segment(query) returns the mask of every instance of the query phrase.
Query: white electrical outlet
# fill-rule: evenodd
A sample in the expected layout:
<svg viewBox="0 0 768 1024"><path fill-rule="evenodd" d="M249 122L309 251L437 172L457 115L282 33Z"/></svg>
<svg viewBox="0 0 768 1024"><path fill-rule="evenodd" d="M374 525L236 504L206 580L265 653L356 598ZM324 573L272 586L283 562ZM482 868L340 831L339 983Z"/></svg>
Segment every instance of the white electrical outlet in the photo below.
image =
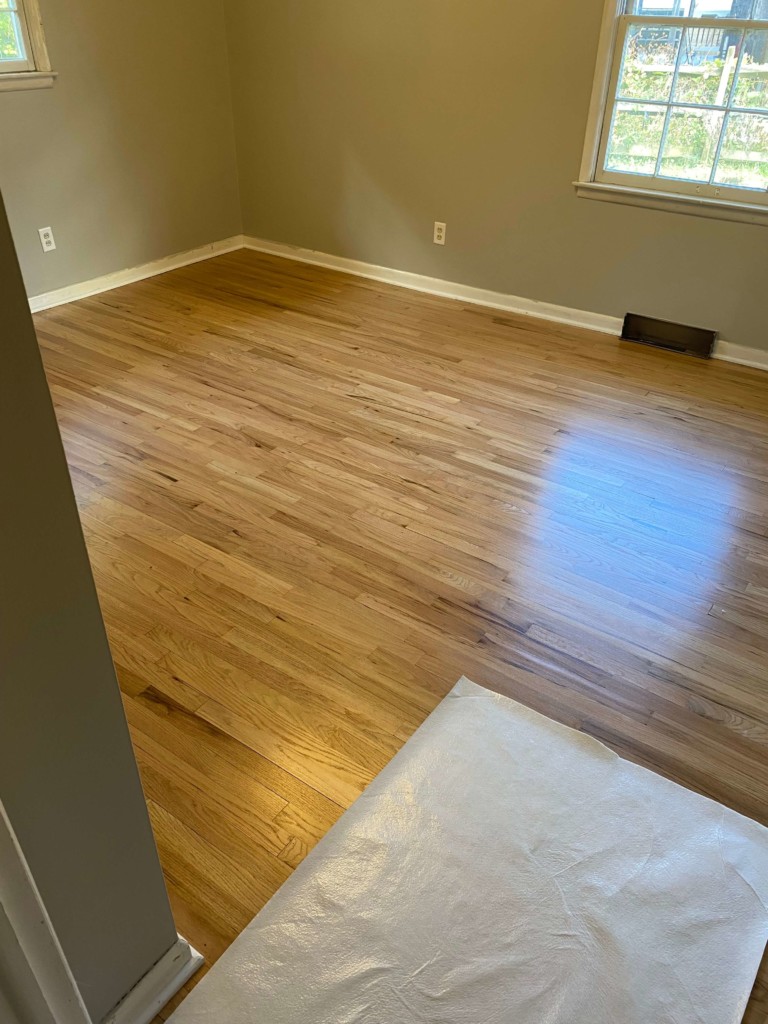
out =
<svg viewBox="0 0 768 1024"><path fill-rule="evenodd" d="M445 245L446 241L446 224L442 222L434 222L434 229L433 240L434 244Z"/></svg>
<svg viewBox="0 0 768 1024"><path fill-rule="evenodd" d="M51 227L46 227L39 229L39 235L42 248L44 252L49 252L56 249L56 245L53 233Z"/></svg>

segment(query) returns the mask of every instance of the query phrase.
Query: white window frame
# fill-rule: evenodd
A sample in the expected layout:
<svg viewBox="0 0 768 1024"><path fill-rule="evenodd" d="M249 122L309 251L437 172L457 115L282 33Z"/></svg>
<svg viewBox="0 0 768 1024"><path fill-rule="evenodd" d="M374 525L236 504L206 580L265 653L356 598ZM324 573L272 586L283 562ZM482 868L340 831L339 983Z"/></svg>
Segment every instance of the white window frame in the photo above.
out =
<svg viewBox="0 0 768 1024"><path fill-rule="evenodd" d="M53 85L56 75L52 68L46 44L38 0L17 0L17 9L26 56L25 60L0 63L0 92L14 90L47 88Z"/></svg>
<svg viewBox="0 0 768 1024"><path fill-rule="evenodd" d="M588 117L585 143L578 181L573 183L579 196L627 205L660 209L750 223L768 223L768 193L733 186L703 183L608 171L603 166L617 93L625 37L630 26L639 23L648 24L652 18L626 14L627 0L607 0L599 40L596 71ZM695 18L696 28L768 28L768 22L743 19ZM690 19L665 16L663 22L671 27L690 24Z"/></svg>

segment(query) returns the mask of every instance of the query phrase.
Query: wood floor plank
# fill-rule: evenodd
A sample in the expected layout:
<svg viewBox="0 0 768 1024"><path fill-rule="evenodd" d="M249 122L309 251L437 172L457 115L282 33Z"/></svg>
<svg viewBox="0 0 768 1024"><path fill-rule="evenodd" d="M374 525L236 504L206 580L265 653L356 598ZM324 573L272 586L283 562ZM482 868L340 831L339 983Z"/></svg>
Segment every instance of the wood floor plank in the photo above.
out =
<svg viewBox="0 0 768 1024"><path fill-rule="evenodd" d="M36 323L172 903L180 930L213 961L463 674L604 741L620 754L768 823L768 375L751 369L666 354L575 328L420 294L242 250L39 314ZM746 1024L766 1024L768 967L762 967Z"/></svg>

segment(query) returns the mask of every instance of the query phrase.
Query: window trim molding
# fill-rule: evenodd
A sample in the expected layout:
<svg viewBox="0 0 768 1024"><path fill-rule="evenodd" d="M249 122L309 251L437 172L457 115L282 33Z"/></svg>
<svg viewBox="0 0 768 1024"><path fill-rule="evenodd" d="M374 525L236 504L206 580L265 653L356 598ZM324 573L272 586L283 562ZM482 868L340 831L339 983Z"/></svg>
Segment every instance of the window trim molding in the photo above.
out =
<svg viewBox="0 0 768 1024"><path fill-rule="evenodd" d="M704 197L646 189L598 181L574 181L573 184L579 197L639 207L664 210L685 214L690 214L743 223L768 225L768 206Z"/></svg>
<svg viewBox="0 0 768 1024"><path fill-rule="evenodd" d="M613 65L613 57L619 29L619 20L624 8L623 0L606 0L603 13L596 58L596 69L590 101L586 130L585 142L579 176L579 182L586 183L594 181L598 161L605 107L609 91Z"/></svg>
<svg viewBox="0 0 768 1024"><path fill-rule="evenodd" d="M627 181L610 180L610 172L602 172L599 179L601 157L604 146L603 129L607 113L606 109L622 57L617 51L618 38L625 28L625 0L605 0L596 58L596 68L588 114L583 151L578 180L573 183L578 197L681 213L691 214L747 223L768 224L768 201L751 203L745 199L716 198L695 194L691 183L682 182L680 192L673 189L673 179L669 179L670 189L664 189L665 179L660 179L659 186L647 187L643 181L635 185ZM719 19L718 28L726 19ZM731 188L720 186L730 192ZM690 186L690 195L685 185Z"/></svg>
<svg viewBox="0 0 768 1024"><path fill-rule="evenodd" d="M49 88L52 87L57 77L57 72L49 71L26 71L24 72L6 72L0 73L0 92Z"/></svg>
<svg viewBox="0 0 768 1024"><path fill-rule="evenodd" d="M53 85L57 75L52 68L44 34L41 14L38 0L19 0L19 12L23 27L25 41L29 47L29 70L0 71L0 91L9 91L48 88Z"/></svg>

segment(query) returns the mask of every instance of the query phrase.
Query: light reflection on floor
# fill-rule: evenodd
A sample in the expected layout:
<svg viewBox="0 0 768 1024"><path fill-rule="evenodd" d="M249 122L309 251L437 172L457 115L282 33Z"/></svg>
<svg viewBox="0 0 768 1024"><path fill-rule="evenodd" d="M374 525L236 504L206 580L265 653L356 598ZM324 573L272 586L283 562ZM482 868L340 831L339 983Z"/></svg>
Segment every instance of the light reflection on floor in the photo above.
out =
<svg viewBox="0 0 768 1024"><path fill-rule="evenodd" d="M587 602L595 587L606 597L610 592L656 608L661 601L670 611L690 612L692 604L705 612L711 602L713 587L722 581L723 561L735 528L728 518L728 506L733 503L737 484L729 468L716 466L678 448L665 447L662 438L604 429L594 420L560 435L545 472L545 483L537 499L534 531L536 575L544 581L582 582L582 599Z"/></svg>

